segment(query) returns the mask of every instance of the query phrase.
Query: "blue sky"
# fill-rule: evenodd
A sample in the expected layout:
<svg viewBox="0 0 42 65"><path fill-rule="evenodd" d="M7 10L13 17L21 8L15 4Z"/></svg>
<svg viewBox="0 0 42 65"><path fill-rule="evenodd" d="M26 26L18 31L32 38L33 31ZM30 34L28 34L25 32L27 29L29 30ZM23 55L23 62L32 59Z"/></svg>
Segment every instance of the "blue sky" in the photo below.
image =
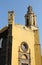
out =
<svg viewBox="0 0 42 65"><path fill-rule="evenodd" d="M39 34L41 46L42 46L42 0L0 0L0 28L1 28L7 25L8 23L8 11L11 10L9 11L13 10L15 13L15 23L22 24L26 23L25 22L25 20L24 15L25 15L27 11L27 8L30 4L32 6L33 10L37 17L37 24L39 27Z"/></svg>

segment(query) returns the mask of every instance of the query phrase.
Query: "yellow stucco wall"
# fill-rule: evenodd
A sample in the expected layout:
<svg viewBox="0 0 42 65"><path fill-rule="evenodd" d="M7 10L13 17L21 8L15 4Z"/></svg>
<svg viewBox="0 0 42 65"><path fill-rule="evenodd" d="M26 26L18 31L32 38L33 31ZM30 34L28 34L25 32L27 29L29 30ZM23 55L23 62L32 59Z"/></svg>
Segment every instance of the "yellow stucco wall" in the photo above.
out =
<svg viewBox="0 0 42 65"><path fill-rule="evenodd" d="M12 36L13 36L12 45L12 65L15 65L13 64L18 65L18 54L19 46L22 44L20 43L24 41L27 42L29 47L31 51L31 65L35 65L35 61L34 57L35 59L34 50L34 34L32 30L28 28L27 27L23 28L25 26L18 25L14 25L13 28L12 33L13 31Z"/></svg>
<svg viewBox="0 0 42 65"><path fill-rule="evenodd" d="M11 65L15 65L13 64L18 65L19 65L18 59L18 55L19 47L23 41L27 42L28 45L30 49L31 53L31 65L37 65L37 61L35 61L36 59L35 55L36 57L35 53L36 49L34 46L35 44L34 31L31 29L21 25L13 25L12 30L12 60ZM41 65L41 61L39 61L40 63L39 64ZM39 53L39 48L38 51ZM37 46L36 45L36 47L37 47ZM40 58L40 57L39 56L39 58Z"/></svg>
<svg viewBox="0 0 42 65"><path fill-rule="evenodd" d="M34 33L34 38L35 44L34 45L35 51L34 49L35 53L35 61L36 65L41 65L41 49L39 40L39 36L38 32L39 34L38 30L35 30ZM38 61L38 59L39 59L39 60Z"/></svg>
<svg viewBox="0 0 42 65"><path fill-rule="evenodd" d="M41 57L41 65L42 65L42 55Z"/></svg>
<svg viewBox="0 0 42 65"><path fill-rule="evenodd" d="M36 44L34 45L35 47L35 61L36 65L41 65L41 53L40 44Z"/></svg>

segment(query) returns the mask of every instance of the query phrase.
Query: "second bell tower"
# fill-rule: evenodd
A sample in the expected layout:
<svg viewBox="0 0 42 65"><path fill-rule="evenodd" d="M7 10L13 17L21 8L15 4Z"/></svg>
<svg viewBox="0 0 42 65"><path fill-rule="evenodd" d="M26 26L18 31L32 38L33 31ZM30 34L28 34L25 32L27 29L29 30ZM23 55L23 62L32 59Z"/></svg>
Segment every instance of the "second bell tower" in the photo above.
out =
<svg viewBox="0 0 42 65"><path fill-rule="evenodd" d="M28 9L27 14L25 16L25 26L28 26L26 27L31 26L36 26L36 15L34 14L31 6L29 6Z"/></svg>

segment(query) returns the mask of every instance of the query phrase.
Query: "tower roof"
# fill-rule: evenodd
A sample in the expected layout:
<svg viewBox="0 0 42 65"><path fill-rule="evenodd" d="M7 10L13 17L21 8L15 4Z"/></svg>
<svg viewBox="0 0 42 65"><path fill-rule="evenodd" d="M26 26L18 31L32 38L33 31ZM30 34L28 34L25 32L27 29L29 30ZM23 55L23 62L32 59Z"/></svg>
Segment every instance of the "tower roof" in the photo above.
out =
<svg viewBox="0 0 42 65"><path fill-rule="evenodd" d="M33 6L29 6L28 9L29 10L26 12L31 13L33 12L32 7Z"/></svg>
<svg viewBox="0 0 42 65"><path fill-rule="evenodd" d="M25 17L29 16L30 14L34 14L33 11L32 6L28 6L27 9L28 9L26 14Z"/></svg>
<svg viewBox="0 0 42 65"><path fill-rule="evenodd" d="M32 10L32 6L29 6L28 8L28 12L31 12Z"/></svg>

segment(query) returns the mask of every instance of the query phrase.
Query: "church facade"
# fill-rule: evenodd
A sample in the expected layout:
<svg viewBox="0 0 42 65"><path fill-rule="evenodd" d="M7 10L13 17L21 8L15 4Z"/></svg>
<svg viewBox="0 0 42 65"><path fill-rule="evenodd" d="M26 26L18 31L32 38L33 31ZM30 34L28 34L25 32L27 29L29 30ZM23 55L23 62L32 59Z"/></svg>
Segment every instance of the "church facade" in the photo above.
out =
<svg viewBox="0 0 42 65"><path fill-rule="evenodd" d="M39 39L39 34L36 20L36 16L33 11L31 6L29 6L27 12L25 16L25 25L23 25L15 24L14 19L14 12L13 11L9 11L8 14L8 26L5 27L0 30L0 65L42 65L42 61L41 50Z"/></svg>

